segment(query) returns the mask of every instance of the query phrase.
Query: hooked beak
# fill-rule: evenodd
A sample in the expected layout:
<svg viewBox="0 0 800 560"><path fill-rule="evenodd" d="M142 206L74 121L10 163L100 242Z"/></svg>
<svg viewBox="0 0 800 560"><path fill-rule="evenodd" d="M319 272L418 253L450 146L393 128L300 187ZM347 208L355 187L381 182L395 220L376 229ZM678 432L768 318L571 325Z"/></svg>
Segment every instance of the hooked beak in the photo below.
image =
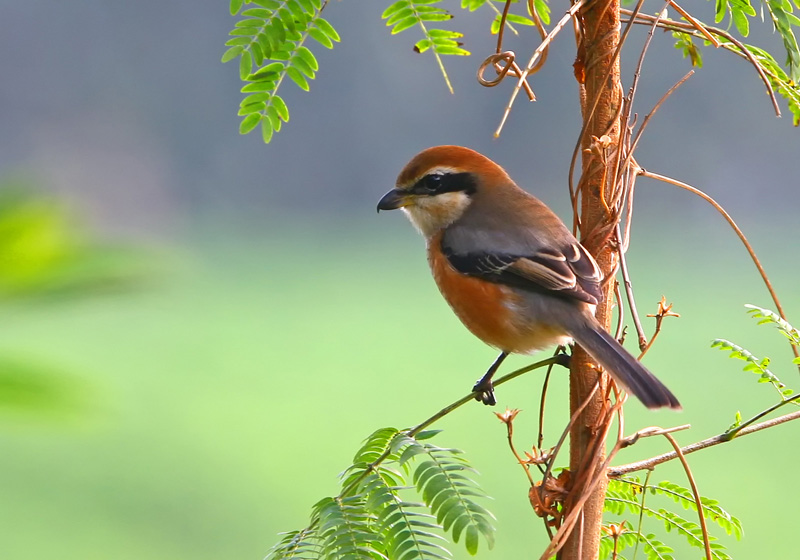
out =
<svg viewBox="0 0 800 560"><path fill-rule="evenodd" d="M377 207L377 211L386 210L392 210L407 206L413 203L412 198L414 196L400 189L393 189L385 194L378 203Z"/></svg>

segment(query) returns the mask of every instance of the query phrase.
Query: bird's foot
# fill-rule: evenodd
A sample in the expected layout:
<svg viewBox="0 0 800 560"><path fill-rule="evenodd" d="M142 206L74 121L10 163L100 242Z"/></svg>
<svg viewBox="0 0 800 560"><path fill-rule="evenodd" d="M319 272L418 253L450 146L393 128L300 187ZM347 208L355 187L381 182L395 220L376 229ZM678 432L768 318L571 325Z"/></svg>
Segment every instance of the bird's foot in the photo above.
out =
<svg viewBox="0 0 800 560"><path fill-rule="evenodd" d="M495 405L497 401L496 400L491 379L487 379L484 377L476 382L472 389L475 400L479 401L486 405L491 406Z"/></svg>

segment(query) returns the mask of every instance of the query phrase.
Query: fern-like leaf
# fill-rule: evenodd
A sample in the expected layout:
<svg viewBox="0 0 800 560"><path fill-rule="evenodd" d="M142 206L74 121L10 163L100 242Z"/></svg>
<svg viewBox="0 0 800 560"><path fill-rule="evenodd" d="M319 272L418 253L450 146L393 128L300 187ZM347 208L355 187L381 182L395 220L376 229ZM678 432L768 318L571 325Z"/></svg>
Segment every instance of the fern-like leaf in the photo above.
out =
<svg viewBox="0 0 800 560"><path fill-rule="evenodd" d="M749 310L747 311L753 318L758 319L758 324L774 324L791 342L794 346L800 346L800 332L776 313L768 309L748 304L744 306Z"/></svg>
<svg viewBox="0 0 800 560"><path fill-rule="evenodd" d="M699 525L663 508L643 507L638 497L644 488L637 478L624 478L609 481L605 502L605 510L616 515L623 515L628 511L637 517L641 514L660 520L664 523L667 532L674 531L683 536L691 546L704 548L702 530ZM717 501L706 497L701 497L704 519L715 523L728 533L740 538L743 533L740 521L723 509ZM654 486L647 487L651 494L667 497L676 502L684 509L696 512L697 508L693 495L690 490L670 482L662 482ZM655 536L631 532L642 545L649 558L671 558L672 549L657 540ZM722 545L713 536L709 536L713 558L717 560L726 560L730 558ZM604 537L603 550L612 550L608 547L613 545L613 537L609 536ZM619 540L618 551L622 545L628 546L628 542ZM625 530L620 538L629 532Z"/></svg>
<svg viewBox="0 0 800 560"><path fill-rule="evenodd" d="M477 551L479 535L483 536L492 548L494 530L489 521L493 516L472 498L486 496L464 472L473 472L459 450L438 447L424 441L438 434L437 430L422 431L413 436L392 428L384 428L375 431L368 437L354 456L354 463L342 473L342 490L338 496L321 500L312 509L311 523L306 529L286 534L270 552L268 560L354 559L359 560L448 560L450 554L443 544L448 543L440 533L450 531L455 541L464 533L467 550L473 554ZM425 503L405 499L416 490L422 496ZM409 485L408 476L414 465L413 485Z"/></svg>
<svg viewBox="0 0 800 560"><path fill-rule="evenodd" d="M769 52L751 45L746 45L746 47L753 55L758 63L765 72L774 90L787 101L788 107L793 116L793 122L794 126L800 126L800 82L791 79L775 60Z"/></svg>
<svg viewBox="0 0 800 560"><path fill-rule="evenodd" d="M491 523L492 514L473 500L474 497L487 497L474 482L463 473L475 472L460 455L461 450L441 448L428 443L419 443L414 440L408 443L399 461L402 465L414 457L419 461L413 473L413 481L423 500L444 530L451 533L453 540L458 542L463 533L467 550L472 554L477 553L479 536L483 536L491 549L494 543L494 528Z"/></svg>
<svg viewBox="0 0 800 560"><path fill-rule="evenodd" d="M787 60L786 64L789 69L789 75L792 81L796 84L800 81L800 47L793 31L792 26L800 27L800 19L792 13L793 10L791 2L782 0L763 0L769 12L776 30L781 35L787 55Z"/></svg>
<svg viewBox="0 0 800 560"><path fill-rule="evenodd" d="M365 494L368 510L376 515L378 532L382 535L384 548L389 558L406 560L447 559L450 555L449 551L438 542L446 540L434 531L442 530L432 515L424 512L425 504L405 501L401 498L400 493L410 488L396 485L394 477L386 477L384 471L367 475L360 490Z"/></svg>
<svg viewBox="0 0 800 560"><path fill-rule="evenodd" d="M265 560L317 560L320 556L320 542L313 525L302 530L283 533L283 537L268 553Z"/></svg>
<svg viewBox="0 0 800 560"><path fill-rule="evenodd" d="M737 539L741 539L743 532L741 522L735 517L722 508L718 501L707 497L701 497L700 500L703 507L703 514L706 519L715 523L730 535L734 535ZM672 499L686 510L697 511L697 505L691 490L674 483L667 481L663 481L654 486L649 486L648 489L652 494L666 496Z"/></svg>
<svg viewBox="0 0 800 560"><path fill-rule="evenodd" d="M321 558L363 560L388 559L382 550L382 539L375 531L376 518L368 511L363 496L325 498L314 506L314 513L319 519L319 527L318 532L321 542Z"/></svg>
<svg viewBox="0 0 800 560"><path fill-rule="evenodd" d="M382 14L382 19L386 19L386 25L390 28L393 35L418 26L424 37L414 45L414 51L421 53L429 50L433 52L448 89L452 93L453 89L442 60L441 55L458 55L463 56L471 54L456 40L463 37L462 33L438 28L437 24L452 19L453 15L438 5L442 0L398 0L389 6Z"/></svg>
<svg viewBox="0 0 800 560"><path fill-rule="evenodd" d="M724 339L715 339L710 346L716 348L729 352L729 357L746 362L743 371L755 373L759 375L759 383L770 383L780 395L782 399L787 398L792 395L793 391L785 386L777 376L768 369L770 362L769 358L759 359L746 349L734 343Z"/></svg>
<svg viewBox="0 0 800 560"><path fill-rule="evenodd" d="M309 80L314 80L319 67L315 56L305 44L311 38L327 48L332 48L334 43L340 40L338 33L321 15L329 0L231 0L230 9L232 14L242 16L230 33L231 37L225 44L229 47L222 56L222 63L238 59L240 78L246 83L240 90L247 95L241 102L238 114L243 117L240 126L240 133L246 134L260 126L263 140L268 143L290 117L286 103L277 93L286 77L307 92L310 88ZM240 12L243 7L250 4L257 6Z"/></svg>

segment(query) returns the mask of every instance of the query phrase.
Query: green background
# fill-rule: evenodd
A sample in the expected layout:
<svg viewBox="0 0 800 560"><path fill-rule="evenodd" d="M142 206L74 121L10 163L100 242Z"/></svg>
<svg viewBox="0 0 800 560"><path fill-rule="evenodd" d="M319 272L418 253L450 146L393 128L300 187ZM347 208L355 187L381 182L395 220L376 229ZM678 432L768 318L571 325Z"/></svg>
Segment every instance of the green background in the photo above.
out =
<svg viewBox="0 0 800 560"><path fill-rule="evenodd" d="M278 234L223 239L213 235L161 251L159 269L150 282L133 291L58 302L19 302L5 307L0 352L65 372L69 398L45 417L4 410L0 435L0 519L3 559L66 558L164 559L260 558L277 539L276 532L303 527L314 501L337 492L337 479L364 437L381 426L410 427L464 394L493 358L493 352L466 332L442 301L428 275L420 241L399 215L379 215L373 223L385 230L373 237L363 224L330 232L284 229ZM739 409L746 417L775 401L774 391L708 344L715 337L726 337L774 358L773 370L796 388L796 371L782 336L770 326L759 327L744 313L744 302L771 305L746 255L719 226L708 237L712 251L692 251L699 231L684 230L669 240L654 236L635 239L630 258L641 314L653 311L662 291L683 316L669 320L646 362L675 392L684 405L684 412L649 412L633 401L626 408L626 430L691 423L693 430L675 434L682 445L724 431ZM791 424L690 456L701 493L716 498L744 523L746 537L740 543L712 528L736 557L790 557L795 514L787 494L798 453ZM504 428L488 408L473 402L443 420L435 443L462 448L480 473L479 482L494 500L486 504L497 516L497 545L488 558L537 557L545 542L544 533L527 502L527 481L507 449ZM517 448L527 450L534 441L541 376L536 371L498 389L498 412L506 406L523 409L515 424ZM546 436L551 446L566 418L566 376L558 371L551 386ZM765 261L790 313L800 305L790 262L768 254ZM667 441L653 438L619 454L618 464L666 451ZM672 465L657 470L652 481L669 479L687 486L681 471ZM645 527L673 545L682 541L652 520ZM773 232L754 233L757 244L772 237ZM510 364L526 365L528 358L514 357ZM458 544L456 558L468 556Z"/></svg>

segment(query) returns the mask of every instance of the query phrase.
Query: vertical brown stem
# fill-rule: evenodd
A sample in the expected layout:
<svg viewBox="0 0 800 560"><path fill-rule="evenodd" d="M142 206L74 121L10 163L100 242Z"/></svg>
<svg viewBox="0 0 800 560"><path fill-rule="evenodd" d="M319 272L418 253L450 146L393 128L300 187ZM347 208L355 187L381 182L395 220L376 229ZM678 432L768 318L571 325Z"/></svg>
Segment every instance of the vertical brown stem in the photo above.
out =
<svg viewBox="0 0 800 560"><path fill-rule="evenodd" d="M580 216L581 241L596 258L601 269L607 275L613 274L617 264L615 254L608 245L609 235L617 218L608 211L614 192L612 163L617 159L613 156L619 142L621 105L623 97L619 77L619 59L615 56L620 37L619 0L597 0L581 13L582 35L576 67L576 77L584 82L580 84L585 133L582 139L582 175L578 188L581 197ZM594 440L605 431L601 425L607 411L606 378L570 432L570 466L574 480L603 477L585 504L579 523L568 539L559 556L563 560L597 559L605 492L607 484L606 474L598 469L603 460L604 445ZM597 380L597 372L586 353L577 348L572 364L570 387L570 406L573 411L585 398ZM604 301L597 307L597 318L606 329L611 326L614 282L606 282ZM593 138L607 137L606 148L595 145ZM576 500L581 489L575 487L573 494Z"/></svg>

